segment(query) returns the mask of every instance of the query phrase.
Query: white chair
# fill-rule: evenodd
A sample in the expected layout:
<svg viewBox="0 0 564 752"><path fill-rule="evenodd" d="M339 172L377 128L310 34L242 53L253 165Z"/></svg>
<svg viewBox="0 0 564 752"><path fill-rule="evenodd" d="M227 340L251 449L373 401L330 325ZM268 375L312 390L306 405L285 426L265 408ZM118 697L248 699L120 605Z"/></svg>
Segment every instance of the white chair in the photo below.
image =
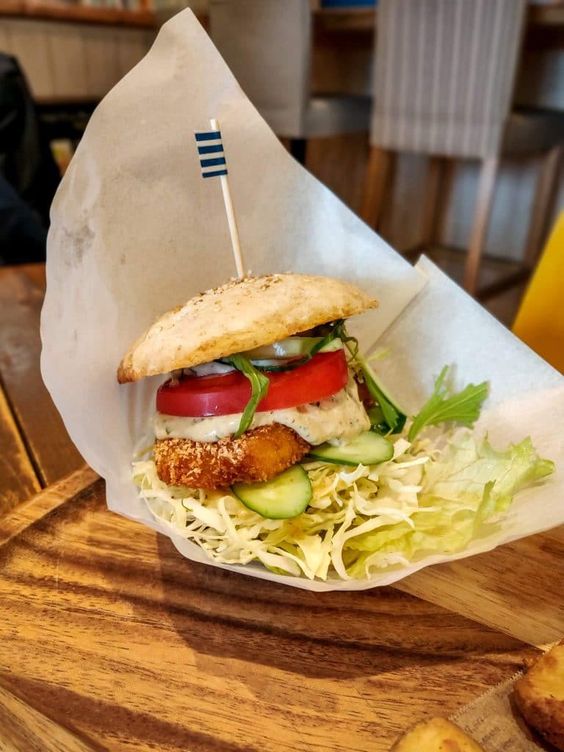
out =
<svg viewBox="0 0 564 752"><path fill-rule="evenodd" d="M433 242L433 229L440 190L440 171L446 159L478 159L481 163L477 200L465 268L464 285L469 292L476 293L481 262L500 157L504 155L546 155L541 172L521 272L495 286L498 291L528 274L542 245L552 187L555 181L564 134L564 118L559 114L526 110L510 112L511 101L523 31L526 0L380 0L377 13L374 90L374 107L371 125L371 147L363 197L362 216L373 226L377 226L394 154L404 152L424 154L431 157L424 216L423 240L426 245Z"/></svg>
<svg viewBox="0 0 564 752"><path fill-rule="evenodd" d="M368 132L370 120L370 97L350 95L312 95L310 82L312 24L310 0L210 0L210 36L249 98L279 137L289 139L292 154L304 164L307 139L364 131Z"/></svg>

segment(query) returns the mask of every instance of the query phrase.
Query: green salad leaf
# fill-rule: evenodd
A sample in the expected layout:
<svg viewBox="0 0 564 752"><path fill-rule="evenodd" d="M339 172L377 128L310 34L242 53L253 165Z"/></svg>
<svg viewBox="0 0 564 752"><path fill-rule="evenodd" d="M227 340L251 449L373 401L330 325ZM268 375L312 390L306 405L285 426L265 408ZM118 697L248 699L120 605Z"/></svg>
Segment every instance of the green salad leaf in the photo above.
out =
<svg viewBox="0 0 564 752"><path fill-rule="evenodd" d="M250 381L252 393L243 413L236 433L234 434L234 438L239 438L250 426L252 422L259 403L267 394L269 386L269 381L267 377L254 367L248 358L240 354L236 354L224 359L229 362L238 370Z"/></svg>
<svg viewBox="0 0 564 752"><path fill-rule="evenodd" d="M395 404L378 381L376 376L365 358L356 352L355 361L362 373L364 382L371 396L377 403L380 408L382 420L372 425L381 433L400 433L404 426L407 418L405 413Z"/></svg>
<svg viewBox="0 0 564 752"><path fill-rule="evenodd" d="M338 321L335 325L336 334L343 342L350 355L350 361L355 369L359 372L368 391L373 400L377 403L379 410L372 409L372 415L369 411L373 430L383 434L393 434L401 432L408 416L398 407L379 381L366 359L360 354L358 340L348 334L343 321Z"/></svg>
<svg viewBox="0 0 564 752"><path fill-rule="evenodd" d="M371 571L377 571L396 564L406 564L419 557L432 554L455 553L466 548L473 539L499 523L517 492L546 477L554 471L554 462L538 457L530 437L504 451L494 450L486 439L479 442L469 433L465 432L451 441L440 457L425 464L417 506L409 518L396 524L386 524L372 531L350 537L344 545L343 558L348 563L347 574L354 578L367 577Z"/></svg>
<svg viewBox="0 0 564 752"><path fill-rule="evenodd" d="M169 487L158 478L154 461L150 460L134 463L133 478L154 515L179 534L201 546L213 560L224 563L241 564L257 561L273 571L315 579L366 579L395 567L404 567L423 558L462 552L472 540L496 531L516 493L552 473L555 464L539 457L529 438L502 450L495 450L486 439L478 439L468 430L453 430L450 439L442 449L411 445L403 436L396 439L394 458L375 466L346 467L322 462L307 462L304 466L313 488L313 497L307 510L296 518L279 520L264 518L247 508L232 494L225 491L209 492L181 487Z"/></svg>
<svg viewBox="0 0 564 752"><path fill-rule="evenodd" d="M489 382L483 382L477 385L470 384L458 393L452 394L447 382L449 367L445 366L436 380L433 393L418 414L414 418L408 433L408 440L412 442L425 426L434 426L447 422L457 423L469 427L478 419L482 405L488 395Z"/></svg>

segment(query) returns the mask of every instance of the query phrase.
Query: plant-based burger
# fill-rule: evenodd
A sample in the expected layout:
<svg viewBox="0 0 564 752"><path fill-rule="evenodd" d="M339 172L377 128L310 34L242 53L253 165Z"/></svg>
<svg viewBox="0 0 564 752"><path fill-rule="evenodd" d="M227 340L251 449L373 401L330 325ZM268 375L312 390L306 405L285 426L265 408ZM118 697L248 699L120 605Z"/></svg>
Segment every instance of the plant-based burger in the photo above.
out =
<svg viewBox="0 0 564 752"><path fill-rule="evenodd" d="M539 459L529 439L501 453L457 426L472 426L488 393L487 384L469 385L458 394L451 391L447 367L438 376L433 394L417 415L409 419L380 382L355 339L347 332L345 319L377 307L377 302L357 287L333 278L293 274L276 274L235 280L201 294L160 317L128 351L117 370L121 384L154 375L169 374L157 392L152 449L134 463L133 478L152 513L173 532L199 545L217 562L246 564L255 560L275 571L314 578L367 578L376 570L405 565L425 554L460 551L478 534L482 523L496 521L519 489L553 471L551 462ZM438 440L428 428L444 426Z"/></svg>
<svg viewBox="0 0 564 752"><path fill-rule="evenodd" d="M376 302L354 286L329 278L290 274L237 280L197 297L159 319L131 349L120 365L117 378L123 382L166 371L174 373L157 391L154 456L158 477L169 485L183 485L211 490L230 487L234 484L265 482L299 462L313 446L350 439L370 429L370 419L359 397L353 371L349 370L341 336L343 318L377 306Z"/></svg>

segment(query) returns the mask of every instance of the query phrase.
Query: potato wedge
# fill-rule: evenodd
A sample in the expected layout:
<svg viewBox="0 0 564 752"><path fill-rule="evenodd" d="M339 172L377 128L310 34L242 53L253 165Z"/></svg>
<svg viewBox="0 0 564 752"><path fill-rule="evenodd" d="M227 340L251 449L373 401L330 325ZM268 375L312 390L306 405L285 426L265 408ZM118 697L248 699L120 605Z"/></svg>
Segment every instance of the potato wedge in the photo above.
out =
<svg viewBox="0 0 564 752"><path fill-rule="evenodd" d="M436 717L427 721L417 724L395 743L390 752L484 752L483 748L461 730L457 725L441 717Z"/></svg>

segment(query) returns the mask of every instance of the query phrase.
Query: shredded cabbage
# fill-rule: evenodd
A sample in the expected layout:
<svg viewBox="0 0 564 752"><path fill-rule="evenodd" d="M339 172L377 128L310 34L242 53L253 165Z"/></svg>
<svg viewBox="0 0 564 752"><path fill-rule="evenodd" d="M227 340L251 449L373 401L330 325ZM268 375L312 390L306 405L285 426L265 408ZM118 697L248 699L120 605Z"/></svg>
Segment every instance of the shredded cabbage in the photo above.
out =
<svg viewBox="0 0 564 752"><path fill-rule="evenodd" d="M403 434L394 441L394 458L379 465L348 467L316 461L303 463L313 485L313 500L305 513L293 519L281 520L266 519L245 507L233 494L168 486L159 479L152 459L134 462L133 479L152 513L174 531L202 547L213 560L230 564L247 564L256 560L272 571L315 579L363 579L389 568L405 566L429 554L458 552L466 548L471 540L499 525L516 492L554 472L553 462L539 458L529 438L503 451L493 449L486 438L478 440L466 429L441 434L438 442L423 438L410 443Z"/></svg>

